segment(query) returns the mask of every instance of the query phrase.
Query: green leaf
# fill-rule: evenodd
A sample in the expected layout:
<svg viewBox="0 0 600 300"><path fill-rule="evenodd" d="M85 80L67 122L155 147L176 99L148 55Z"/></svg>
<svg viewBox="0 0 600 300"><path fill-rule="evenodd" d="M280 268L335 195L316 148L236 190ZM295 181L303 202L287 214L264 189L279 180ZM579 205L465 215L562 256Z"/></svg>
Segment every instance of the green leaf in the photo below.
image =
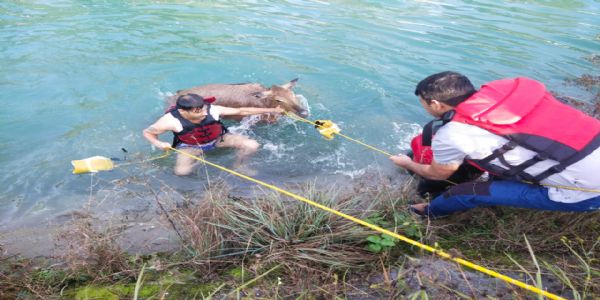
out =
<svg viewBox="0 0 600 300"><path fill-rule="evenodd" d="M421 234L418 228L414 227L407 227L405 231L406 235L412 237L417 237L417 238L421 236Z"/></svg>
<svg viewBox="0 0 600 300"><path fill-rule="evenodd" d="M381 245L377 244L376 244L370 243L372 244L368 244L367 249L372 252L375 253L379 253L382 249Z"/></svg>
<svg viewBox="0 0 600 300"><path fill-rule="evenodd" d="M396 223L402 223L406 222L407 218L407 216L403 214L397 213L395 213L394 216Z"/></svg>
<svg viewBox="0 0 600 300"><path fill-rule="evenodd" d="M394 241L395 239L395 238L391 236L386 234L383 234L381 235L383 239L390 241Z"/></svg>
<svg viewBox="0 0 600 300"><path fill-rule="evenodd" d="M393 247L395 245L394 241L384 239L384 240L381 241L380 245L382 246Z"/></svg>
<svg viewBox="0 0 600 300"><path fill-rule="evenodd" d="M371 224L376 225L377 225L383 221L384 221L383 217L381 216L377 213L376 213L366 218L366 220L365 221Z"/></svg>
<svg viewBox="0 0 600 300"><path fill-rule="evenodd" d="M381 242L381 238L380 237L375 235L372 235L367 237L367 241L368 241L372 243L379 244Z"/></svg>

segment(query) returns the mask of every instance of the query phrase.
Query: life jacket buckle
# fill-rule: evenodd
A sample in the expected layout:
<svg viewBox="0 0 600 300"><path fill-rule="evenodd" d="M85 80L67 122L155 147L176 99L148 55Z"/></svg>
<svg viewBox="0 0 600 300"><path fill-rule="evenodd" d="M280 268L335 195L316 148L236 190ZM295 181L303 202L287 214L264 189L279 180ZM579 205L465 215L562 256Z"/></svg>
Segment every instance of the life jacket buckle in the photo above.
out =
<svg viewBox="0 0 600 300"><path fill-rule="evenodd" d="M536 159L538 161L543 161L548 159L549 157L550 156L546 153L537 153L539 154L535 155L534 159Z"/></svg>
<svg viewBox="0 0 600 300"><path fill-rule="evenodd" d="M506 151L502 152L504 153L506 153L504 152L509 151L514 149L519 145L514 141L509 141L508 143L504 144L501 148Z"/></svg>
<svg viewBox="0 0 600 300"><path fill-rule="evenodd" d="M549 168L553 173L554 174L560 173L566 169L566 166L565 166L561 164L557 164Z"/></svg>

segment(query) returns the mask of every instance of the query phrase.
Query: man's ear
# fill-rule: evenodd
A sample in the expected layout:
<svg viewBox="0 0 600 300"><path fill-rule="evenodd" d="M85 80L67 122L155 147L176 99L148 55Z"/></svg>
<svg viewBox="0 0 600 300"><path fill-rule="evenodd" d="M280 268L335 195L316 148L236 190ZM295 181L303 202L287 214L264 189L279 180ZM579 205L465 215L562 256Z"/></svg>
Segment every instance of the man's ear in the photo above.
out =
<svg viewBox="0 0 600 300"><path fill-rule="evenodd" d="M437 100L433 99L431 99L429 105L432 110L433 110L437 111L441 109L443 104L443 103Z"/></svg>
<svg viewBox="0 0 600 300"><path fill-rule="evenodd" d="M451 106L443 102L433 99L430 102L430 107L435 111L444 111L444 112L452 108Z"/></svg>

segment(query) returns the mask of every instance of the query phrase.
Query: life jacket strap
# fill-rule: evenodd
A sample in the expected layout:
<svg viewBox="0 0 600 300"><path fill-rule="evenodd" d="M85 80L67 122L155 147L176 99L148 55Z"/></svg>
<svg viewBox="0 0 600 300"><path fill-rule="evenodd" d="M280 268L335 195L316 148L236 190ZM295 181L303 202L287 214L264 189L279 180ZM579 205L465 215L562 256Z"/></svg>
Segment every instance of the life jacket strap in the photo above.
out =
<svg viewBox="0 0 600 300"><path fill-rule="evenodd" d="M504 164L508 166L506 167L512 167L511 165L507 163L503 156L505 153L516 148L519 145L514 141L509 141L501 147L494 150L491 155L488 156L482 159L475 161L482 165L486 165L490 164L490 162L498 158L502 158L501 161Z"/></svg>
<svg viewBox="0 0 600 300"><path fill-rule="evenodd" d="M562 172L568 166L563 163L561 163L551 167L545 171L537 175L533 178L534 182L539 182L544 179L554 174Z"/></svg>
<svg viewBox="0 0 600 300"><path fill-rule="evenodd" d="M540 153L529 159L520 164L515 166L511 166L509 169L502 173L502 176L509 178L517 178L521 180L529 181L537 183L534 177L528 173L524 172L524 170L536 164L537 163L548 159L548 156L542 153Z"/></svg>
<svg viewBox="0 0 600 300"><path fill-rule="evenodd" d="M422 145L427 147L431 147L432 140L434 133L434 124L440 120L432 120L425 125L422 132Z"/></svg>
<svg viewBox="0 0 600 300"><path fill-rule="evenodd" d="M456 112L452 110L443 114L440 119L435 119L427 123L424 127L422 135L422 145L430 147L432 142L433 135L443 126L452 120Z"/></svg>
<svg viewBox="0 0 600 300"><path fill-rule="evenodd" d="M534 182L539 182L544 179L554 174L559 173L566 169L569 166L573 164L582 159L600 147L600 132L594 138L584 149L578 152L563 160L558 164L535 176L534 178Z"/></svg>

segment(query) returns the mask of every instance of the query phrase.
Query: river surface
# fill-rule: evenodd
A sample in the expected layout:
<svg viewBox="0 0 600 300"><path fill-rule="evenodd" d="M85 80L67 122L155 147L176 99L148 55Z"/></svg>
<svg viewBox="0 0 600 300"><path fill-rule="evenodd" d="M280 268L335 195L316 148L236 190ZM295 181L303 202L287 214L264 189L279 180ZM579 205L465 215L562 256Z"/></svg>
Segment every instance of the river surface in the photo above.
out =
<svg viewBox="0 0 600 300"><path fill-rule="evenodd" d="M310 105L311 119L333 119L345 134L392 153L406 151L411 138L429 118L413 94L415 83L434 72L453 70L467 74L477 86L500 77L529 76L544 82L554 91L585 99L589 92L567 83L568 79L599 72L592 58L600 52L600 2L567 0L525 1L335 1L145 1L1 1L0 10L0 225L26 220L41 220L81 206L98 191L114 189L125 180L153 180L185 192L201 191L208 178L219 177L220 171L202 169L194 177L178 178L172 174L173 157L152 164L134 164L94 175L72 175L70 161L98 155L123 159L127 149L127 161L131 162L159 155L142 137L140 132L160 116L164 108L164 98L178 90L209 83L259 82L265 85L282 84L294 78L300 78L295 92ZM307 179L324 181L328 178L356 178L370 173L397 174L385 156L339 138L327 141L308 125L284 120L274 125L231 124L233 130L256 138L264 146L251 161L259 179L280 185L296 183ZM208 154L207 159L229 167L234 157L232 150ZM172 138L165 134L162 139L167 142ZM118 198L107 197L104 201L114 201Z"/></svg>

